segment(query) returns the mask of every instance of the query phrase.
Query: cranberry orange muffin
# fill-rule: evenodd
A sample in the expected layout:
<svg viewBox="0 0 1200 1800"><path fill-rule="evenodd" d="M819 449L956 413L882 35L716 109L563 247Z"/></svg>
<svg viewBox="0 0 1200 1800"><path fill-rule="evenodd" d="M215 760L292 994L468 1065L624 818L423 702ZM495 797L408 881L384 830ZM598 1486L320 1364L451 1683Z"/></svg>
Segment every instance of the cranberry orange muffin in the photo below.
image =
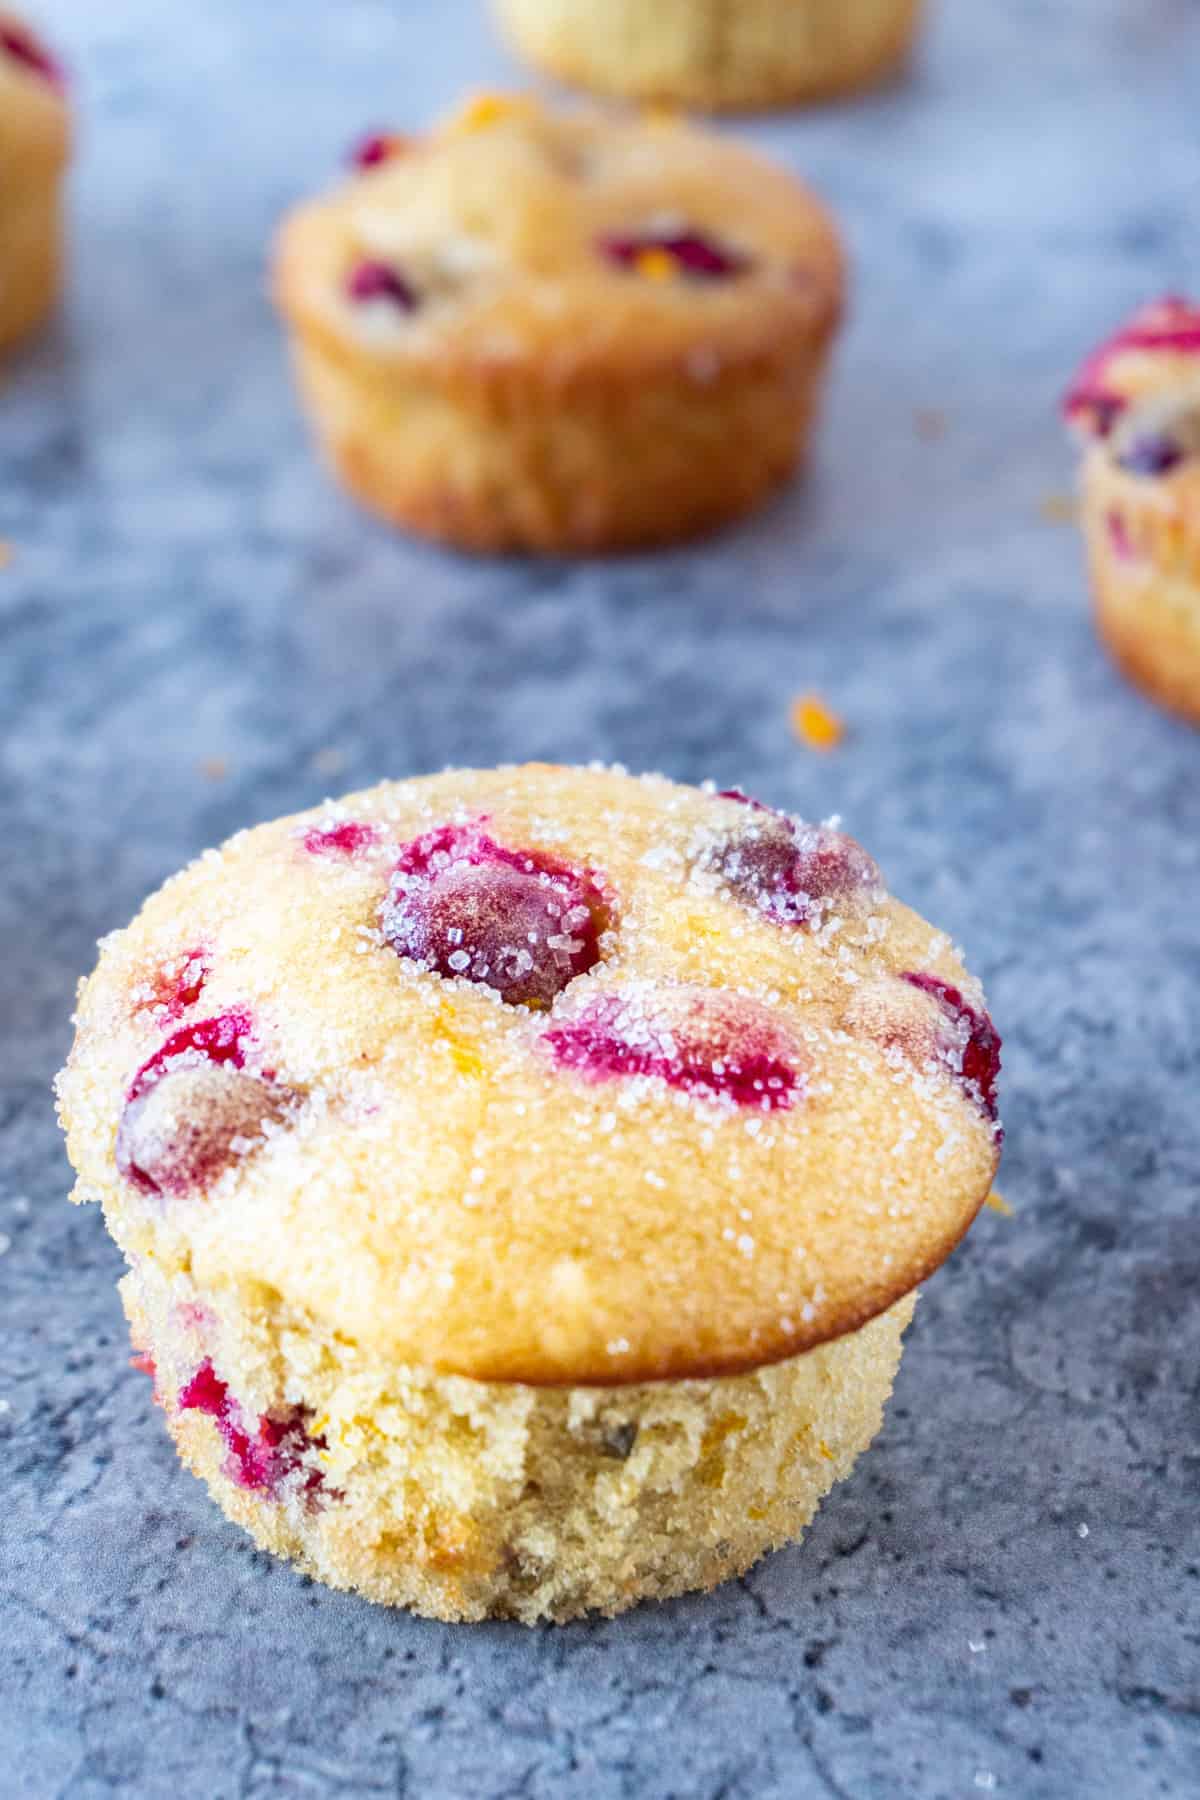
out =
<svg viewBox="0 0 1200 1800"><path fill-rule="evenodd" d="M38 326L54 305L59 286L61 257L60 188L69 148L69 121L62 70L31 30L13 14L0 8L0 352Z"/></svg>
<svg viewBox="0 0 1200 1800"><path fill-rule="evenodd" d="M804 448L841 300L841 255L831 222L793 177L746 150L680 124L547 111L530 100L482 97L426 139L370 138L347 185L292 214L281 234L274 273L277 299L293 331L298 379L319 440L345 485L369 508L417 531L471 549L593 550L664 541L706 530L755 506L791 472Z"/></svg>
<svg viewBox="0 0 1200 1800"><path fill-rule="evenodd" d="M653 0L496 0L497 17L516 48L555 75L606 94L719 110L764 107L817 98L874 83L892 72L908 52L917 26L921 0Z"/></svg>
<svg viewBox="0 0 1200 1800"><path fill-rule="evenodd" d="M979 990L945 937L887 894L875 863L852 839L745 800L615 771L534 766L394 782L238 835L167 883L128 929L109 937L79 997L76 1040L57 1090L80 1200L97 1199L130 1267L121 1287L135 1345L182 1457L257 1542L331 1584L447 1619L560 1618L713 1585L799 1533L878 1430L918 1284L947 1257L988 1192L998 1157L998 1041Z"/></svg>
<svg viewBox="0 0 1200 1800"><path fill-rule="evenodd" d="M1087 444L1082 475L1084 527L1099 629L1122 668L1151 698L1200 725L1200 308L1177 297L1149 304L1087 360L1067 396L1065 412Z"/></svg>

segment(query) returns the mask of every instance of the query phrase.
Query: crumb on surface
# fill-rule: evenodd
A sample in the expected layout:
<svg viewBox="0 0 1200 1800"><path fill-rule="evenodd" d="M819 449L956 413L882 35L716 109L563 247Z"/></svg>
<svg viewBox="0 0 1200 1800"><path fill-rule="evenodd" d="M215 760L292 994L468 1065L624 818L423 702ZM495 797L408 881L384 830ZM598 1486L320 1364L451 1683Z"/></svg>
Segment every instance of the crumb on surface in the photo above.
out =
<svg viewBox="0 0 1200 1800"><path fill-rule="evenodd" d="M818 695L809 693L797 697L793 702L790 713L791 724L796 737L808 748L824 752L830 751L842 743L846 735L845 723L832 711Z"/></svg>
<svg viewBox="0 0 1200 1800"><path fill-rule="evenodd" d="M1038 508L1040 516L1048 523L1059 524L1073 524L1078 516L1078 508L1074 497L1070 494L1050 493L1041 498Z"/></svg>

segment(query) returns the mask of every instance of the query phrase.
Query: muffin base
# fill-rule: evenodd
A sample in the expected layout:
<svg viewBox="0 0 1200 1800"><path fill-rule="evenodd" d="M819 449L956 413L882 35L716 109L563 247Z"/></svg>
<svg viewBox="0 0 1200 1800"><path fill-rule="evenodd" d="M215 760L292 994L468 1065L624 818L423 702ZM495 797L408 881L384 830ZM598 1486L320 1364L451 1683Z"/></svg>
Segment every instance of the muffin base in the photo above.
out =
<svg viewBox="0 0 1200 1800"><path fill-rule="evenodd" d="M689 538L735 520L761 503L792 474L806 450L833 322L810 345L767 350L724 368L684 367L633 380L580 378L565 391L544 388L532 367L476 383L384 367L328 337L301 336L294 360L302 396L326 460L346 488L368 509L420 534L471 551L588 552L632 548Z"/></svg>
<svg viewBox="0 0 1200 1800"><path fill-rule="evenodd" d="M879 1429L914 1303L911 1294L855 1333L749 1375L613 1387L537 1388L379 1365L343 1338L287 1311L267 1289L201 1294L188 1276L141 1259L121 1287L135 1345L156 1367L156 1393L184 1464L205 1481L218 1505L260 1544L323 1582L443 1620L564 1620L595 1610L612 1616L642 1600L706 1589L749 1568L766 1551L799 1537L833 1483L845 1476ZM206 1362L227 1386L241 1420L303 1418L303 1458L270 1487L247 1488L214 1417L179 1405L188 1382Z"/></svg>
<svg viewBox="0 0 1200 1800"><path fill-rule="evenodd" d="M823 98L881 82L901 63L911 47L920 12L920 0L655 0L652 6L644 0L495 0L499 22L516 49L554 75L603 94L717 110L745 110Z"/></svg>
<svg viewBox="0 0 1200 1800"><path fill-rule="evenodd" d="M0 196L0 353L32 333L52 311L58 296L61 274L60 180L57 169L14 180Z"/></svg>
<svg viewBox="0 0 1200 1800"><path fill-rule="evenodd" d="M1116 469L1103 447L1092 451L1084 478L1084 525L1098 631L1123 672L1154 702L1200 727L1200 536L1190 526L1190 507L1177 481L1146 482Z"/></svg>

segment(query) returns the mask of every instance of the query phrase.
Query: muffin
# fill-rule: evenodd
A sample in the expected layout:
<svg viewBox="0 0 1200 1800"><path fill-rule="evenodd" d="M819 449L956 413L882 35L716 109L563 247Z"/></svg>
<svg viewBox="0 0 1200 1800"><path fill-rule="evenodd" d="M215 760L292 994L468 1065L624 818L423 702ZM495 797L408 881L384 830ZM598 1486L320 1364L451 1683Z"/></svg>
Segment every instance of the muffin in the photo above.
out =
<svg viewBox="0 0 1200 1800"><path fill-rule="evenodd" d="M39 325L54 306L59 287L61 258L60 186L69 148L69 122L63 75L58 63L16 16L0 9L0 233L0 353Z"/></svg>
<svg viewBox="0 0 1200 1800"><path fill-rule="evenodd" d="M1082 473L1083 522L1099 629L1122 670L1151 698L1195 724L1200 724L1200 307L1171 296L1147 306L1087 360L1066 398L1065 413L1086 444Z"/></svg>
<svg viewBox="0 0 1200 1800"><path fill-rule="evenodd" d="M609 94L716 110L767 107L814 99L875 83L891 73L908 53L918 22L921 0L656 0L652 6L644 0L496 0L497 18L516 49L558 77Z"/></svg>
<svg viewBox="0 0 1200 1800"><path fill-rule="evenodd" d="M483 96L426 139L370 138L347 185L289 217L278 242L274 291L293 332L299 386L326 456L347 487L369 508L420 533L474 550L590 551L683 539L747 512L790 475L805 445L841 300L841 255L831 221L795 179L747 150L676 123L547 111L530 101Z"/></svg>
<svg viewBox="0 0 1200 1800"><path fill-rule="evenodd" d="M879 1428L917 1286L950 1253L988 1192L998 1156L996 1031L949 941L888 895L874 862L852 839L744 799L614 771L533 766L393 782L238 835L167 883L129 928L109 937L79 997L76 1040L57 1090L80 1200L97 1199L130 1267L121 1287L134 1345L182 1458L255 1541L325 1582L444 1619L560 1619L713 1585L800 1532Z"/></svg>

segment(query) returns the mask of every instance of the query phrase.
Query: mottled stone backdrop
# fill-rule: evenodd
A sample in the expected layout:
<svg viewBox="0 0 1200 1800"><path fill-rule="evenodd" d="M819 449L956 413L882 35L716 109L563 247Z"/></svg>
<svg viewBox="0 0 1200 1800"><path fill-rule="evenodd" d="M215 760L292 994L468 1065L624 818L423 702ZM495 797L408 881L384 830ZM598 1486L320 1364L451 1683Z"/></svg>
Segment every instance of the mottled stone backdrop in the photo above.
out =
<svg viewBox="0 0 1200 1800"><path fill-rule="evenodd" d="M1191 1796L1200 1792L1200 1053L1200 737L1158 715L1112 673L1088 626L1075 532L1053 516L1073 470L1053 409L1072 362L1134 301L1200 279L1200 14L1189 0L944 0L911 80L864 101L747 128L814 181L841 213L854 252L855 298L812 479L755 523L700 549L603 565L468 562L392 538L331 491L309 457L264 291L264 248L281 208L327 178L363 127L419 122L468 85L514 78L471 0L207 0L42 0L38 9L72 65L79 108L72 294L62 322L8 372L0 389L0 533L14 548L0 579L0 1310L0 1792L25 1796L704 1796ZM433 1626L314 1588L254 1552L175 1463L143 1378L128 1368L114 1253L94 1212L73 1212L47 1086L67 1047L74 978L162 876L236 827L388 775L519 757L607 759L745 786L780 805L847 818L908 898L968 944L1006 1038L1007 1219L990 1212L926 1292L883 1436L804 1543L716 1595L559 1630ZM790 735L789 699L819 689L850 724L849 742L821 758Z"/></svg>

